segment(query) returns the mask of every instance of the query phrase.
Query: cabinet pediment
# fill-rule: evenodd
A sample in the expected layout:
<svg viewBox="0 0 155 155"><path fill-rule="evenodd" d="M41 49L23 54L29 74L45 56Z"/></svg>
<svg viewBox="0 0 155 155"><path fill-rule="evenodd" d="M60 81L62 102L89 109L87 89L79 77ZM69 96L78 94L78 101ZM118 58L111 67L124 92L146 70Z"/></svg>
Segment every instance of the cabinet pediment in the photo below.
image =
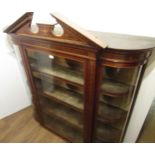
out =
<svg viewBox="0 0 155 155"><path fill-rule="evenodd" d="M29 37L42 39L46 40L50 40L58 42L68 43L80 45L89 46L100 48L104 48L107 46L104 42L100 40L95 37L90 33L79 27L57 13L55 13L51 14L51 16L56 19L56 23L52 25L36 23L38 30L39 31L33 32L32 33L31 24L33 16L33 12L27 12L21 17L6 29L4 32L17 35L20 36L24 36Z"/></svg>

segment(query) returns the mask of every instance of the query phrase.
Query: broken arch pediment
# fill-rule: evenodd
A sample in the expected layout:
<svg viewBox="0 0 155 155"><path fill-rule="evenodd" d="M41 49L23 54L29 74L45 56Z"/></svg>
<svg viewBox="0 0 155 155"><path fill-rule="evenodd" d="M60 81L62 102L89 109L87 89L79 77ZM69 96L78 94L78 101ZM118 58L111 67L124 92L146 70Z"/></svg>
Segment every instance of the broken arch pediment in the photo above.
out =
<svg viewBox="0 0 155 155"><path fill-rule="evenodd" d="M18 36L23 36L35 38L42 38L48 40L56 41L60 42L62 41L68 43L78 44L82 45L91 46L102 48L104 48L108 45L102 41L98 39L88 32L83 29L72 23L68 20L62 16L57 13L54 13L50 15L58 21L56 23L52 25L48 24L43 24L37 23L38 30L35 32L34 33L31 29L31 25L33 16L33 12L27 12L21 17L6 29L4 32L11 34L14 34Z"/></svg>

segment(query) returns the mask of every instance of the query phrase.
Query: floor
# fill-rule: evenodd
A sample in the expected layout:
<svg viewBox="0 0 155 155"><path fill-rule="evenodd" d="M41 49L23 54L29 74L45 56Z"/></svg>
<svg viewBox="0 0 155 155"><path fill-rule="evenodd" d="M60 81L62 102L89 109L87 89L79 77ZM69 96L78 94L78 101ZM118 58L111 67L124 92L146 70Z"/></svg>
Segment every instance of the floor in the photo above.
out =
<svg viewBox="0 0 155 155"><path fill-rule="evenodd" d="M49 143L62 143L66 141L62 139L58 136L50 132L39 125L34 118L32 112L32 107L29 107L25 109L1 120L0 121L0 142L3 143Z"/></svg>
<svg viewBox="0 0 155 155"><path fill-rule="evenodd" d="M144 123L141 133L137 142L142 143L155 143L155 99L154 102L152 104L148 114Z"/></svg>

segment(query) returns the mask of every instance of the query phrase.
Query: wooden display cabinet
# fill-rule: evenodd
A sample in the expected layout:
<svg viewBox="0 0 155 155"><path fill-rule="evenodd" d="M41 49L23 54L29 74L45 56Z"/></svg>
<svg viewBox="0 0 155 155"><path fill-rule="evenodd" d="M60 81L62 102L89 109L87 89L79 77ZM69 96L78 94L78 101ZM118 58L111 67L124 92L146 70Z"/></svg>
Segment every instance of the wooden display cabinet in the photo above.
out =
<svg viewBox="0 0 155 155"><path fill-rule="evenodd" d="M85 31L70 22L63 17L57 14L52 15L56 20L58 22L52 25L41 24L37 24L38 28L38 32L31 32L31 24L33 13L26 13L14 23L5 30L11 37L14 43L19 47L26 73L29 81L32 94L34 109L34 115L36 119L41 125L64 138L70 142L122 142L132 110L141 81L148 59L155 45L155 41L151 38L131 36L107 33L89 31Z"/></svg>

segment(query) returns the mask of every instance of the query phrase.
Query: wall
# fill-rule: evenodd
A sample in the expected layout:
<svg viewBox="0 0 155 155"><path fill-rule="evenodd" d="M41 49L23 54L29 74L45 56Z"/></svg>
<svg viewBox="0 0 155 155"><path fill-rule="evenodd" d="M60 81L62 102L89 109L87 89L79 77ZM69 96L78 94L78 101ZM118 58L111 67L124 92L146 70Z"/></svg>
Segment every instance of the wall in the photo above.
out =
<svg viewBox="0 0 155 155"><path fill-rule="evenodd" d="M4 27L9 24L7 24L7 20L12 20L11 17L6 19L4 19L6 18L1 16L5 11L3 13L0 11L1 24L0 25L0 73L0 119L10 115L30 105L31 103L31 95L30 95L28 87L26 83L26 78L24 74L22 65L21 65L19 57L18 51L16 48L16 56L14 52L15 51L11 45L9 40L6 34L3 33L3 31Z"/></svg>
<svg viewBox="0 0 155 155"><path fill-rule="evenodd" d="M0 60L0 87L0 118L6 117L7 116L22 109L26 107L31 104L30 96L28 96L28 93L26 89L26 86L23 81L24 81L20 72L21 72L19 68L18 63L14 55L3 54L3 56L1 53Z"/></svg>
<svg viewBox="0 0 155 155"><path fill-rule="evenodd" d="M30 11L36 11L35 18L33 23L37 22L53 22L53 21L48 13L51 12L57 11L61 13L70 19L74 22L87 29L110 32L123 33L138 35L142 35L155 37L155 23L154 16L155 12L154 5L154 0L99 0L79 0L75 1L71 0L27 0L23 1L19 0L1 0L0 11L0 18L1 22L0 26L0 30L6 26L10 24L25 12ZM3 117L21 109L21 108L29 105L30 101L30 97L27 90L26 85L24 74L22 73L16 57L9 54L10 50L7 44L6 35L0 32L0 49L1 71L0 82L1 86L0 89L0 117ZM145 77L137 102L133 115L130 122L129 128L127 133L126 142L133 142L141 126L147 112L147 110L154 95L154 90L150 88L155 84L154 77L154 73L155 69L153 64L152 71ZM149 100L147 95L146 90L150 90ZM135 127L135 117L139 123ZM143 110L141 115L138 114L140 113L139 109ZM142 104L145 104L145 108L142 109ZM131 139L130 135L134 135ZM139 121L139 117L141 118Z"/></svg>

